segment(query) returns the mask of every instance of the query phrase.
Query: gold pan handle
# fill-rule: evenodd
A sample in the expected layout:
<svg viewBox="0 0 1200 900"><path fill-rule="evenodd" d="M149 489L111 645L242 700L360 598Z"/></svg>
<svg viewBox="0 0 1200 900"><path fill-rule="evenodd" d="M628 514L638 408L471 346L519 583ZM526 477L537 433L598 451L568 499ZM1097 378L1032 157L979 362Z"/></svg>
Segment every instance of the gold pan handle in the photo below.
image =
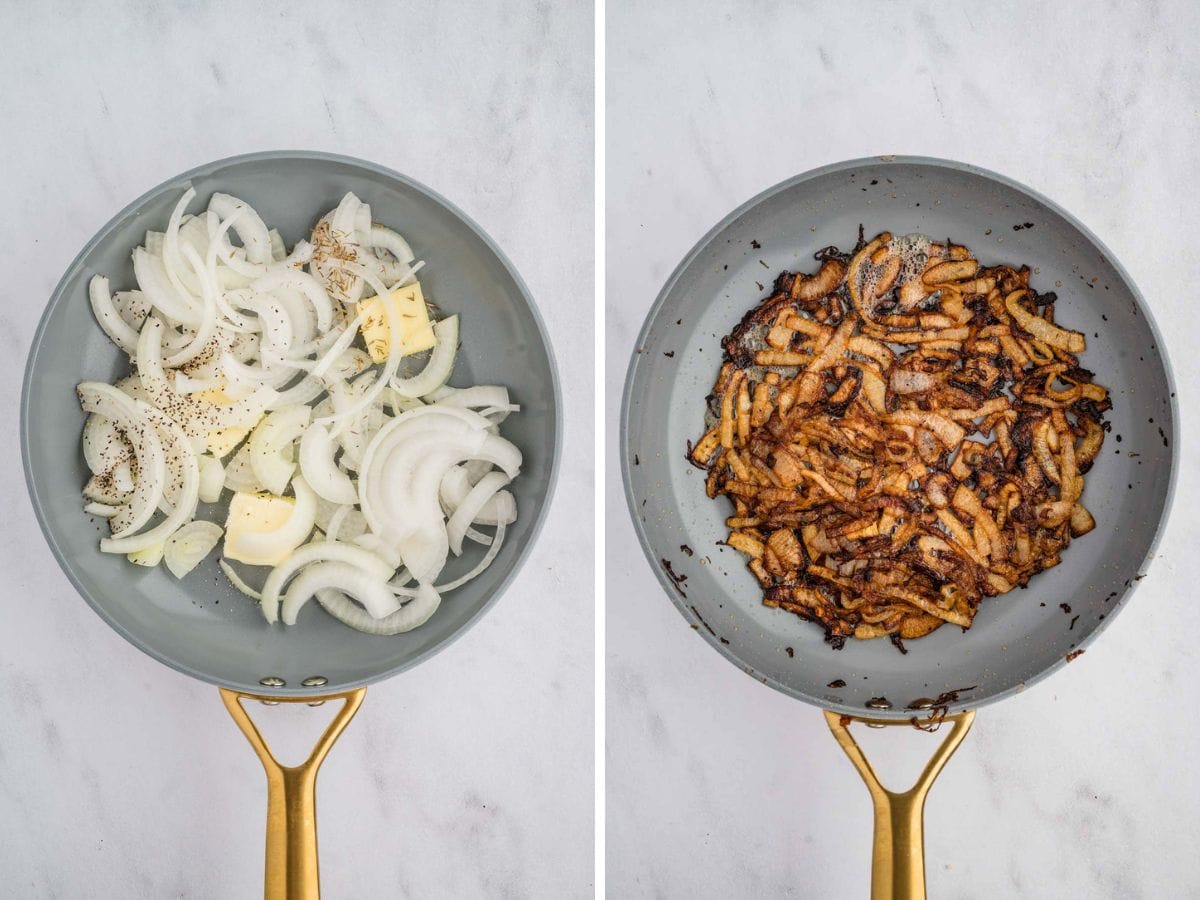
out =
<svg viewBox="0 0 1200 900"><path fill-rule="evenodd" d="M825 718L836 739L867 785L874 804L874 828L871 900L923 900L926 896L924 854L923 813L926 795L945 764L961 743L974 719L975 711L966 711L944 717L944 722L953 723L952 729L942 742L912 788L902 793L890 791L882 785L848 727L853 720L867 724L911 727L910 722L845 716L825 710Z"/></svg>
<svg viewBox="0 0 1200 900"><path fill-rule="evenodd" d="M365 694L366 688L320 696L270 697L232 691L222 688L220 692L225 706L258 755L267 776L268 802L264 900L318 900L320 894L316 828L315 787L318 770L333 744L358 710ZM241 701L245 700L316 703L336 699L345 701L306 760L295 767L284 766L277 761Z"/></svg>

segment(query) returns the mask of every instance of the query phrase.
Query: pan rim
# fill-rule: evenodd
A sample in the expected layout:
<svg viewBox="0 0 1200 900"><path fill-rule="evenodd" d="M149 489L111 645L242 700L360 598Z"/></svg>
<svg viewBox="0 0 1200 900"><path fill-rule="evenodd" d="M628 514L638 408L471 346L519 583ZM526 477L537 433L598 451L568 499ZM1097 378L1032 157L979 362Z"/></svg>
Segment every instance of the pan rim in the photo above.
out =
<svg viewBox="0 0 1200 900"><path fill-rule="evenodd" d="M887 154L839 161L806 171L768 187L736 207L712 227L691 248L671 272L643 320L627 369L622 391L618 439L621 472L626 506L645 559L668 598L689 625L696 625L685 602L675 592L675 585L656 563L655 554L637 513L638 507L631 486L632 470L628 444L634 382L643 356L637 348L645 346L651 327L680 277L732 222L776 195L806 181L868 165L913 165L968 173L992 181L1026 195L1065 219L1110 263L1124 283L1147 322L1162 361L1172 418L1170 466L1164 503L1147 551L1138 567L1139 574L1147 572L1169 523L1178 482L1180 458L1180 413L1173 367L1158 325L1142 293L1121 262L1089 227L1067 210L1038 191L1005 175L968 163L930 156ZM742 672L784 694L813 706L853 716L864 713L859 706L829 702L791 687L747 664L728 646L702 628L693 628L708 644ZM1004 690L975 700L954 701L947 708L950 713L982 707L1028 690L1067 664L1063 656L1036 674ZM1089 647L1125 607L1140 583L1133 579L1113 605L1115 613L1098 622L1076 648L1081 651ZM874 717L904 720L913 716L909 710L871 710Z"/></svg>
<svg viewBox="0 0 1200 900"><path fill-rule="evenodd" d="M557 362L544 320L525 281L502 249L478 223L445 197L411 177L381 165L351 156L315 150L281 149L239 154L207 162L171 177L139 195L102 225L70 262L54 288L40 318L29 347L23 376L19 412L19 439L27 493L41 531L61 571L85 602L110 628L143 653L174 670L209 684L240 691L281 696L310 696L359 688L390 678L425 661L450 646L477 623L498 601L523 567L544 526L548 508L552 505L560 471L563 425L562 387ZM35 486L30 464L31 448L29 444L30 390L50 315L64 299L66 285L82 266L84 260L121 220L134 214L150 200L172 186L233 165L272 160L313 160L352 166L394 181L440 205L472 232L494 254L516 286L531 314L548 360L555 414L554 439L546 490L532 526L509 571L476 611L455 630L403 663L365 677L311 689L268 686L222 680L179 661L124 628L77 577L53 531L41 497Z"/></svg>

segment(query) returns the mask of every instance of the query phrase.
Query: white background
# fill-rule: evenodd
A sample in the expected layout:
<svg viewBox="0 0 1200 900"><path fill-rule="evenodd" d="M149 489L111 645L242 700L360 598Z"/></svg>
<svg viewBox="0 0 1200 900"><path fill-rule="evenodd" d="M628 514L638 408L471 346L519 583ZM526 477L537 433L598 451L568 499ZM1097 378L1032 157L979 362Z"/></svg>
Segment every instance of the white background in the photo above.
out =
<svg viewBox="0 0 1200 900"><path fill-rule="evenodd" d="M872 809L866 789L833 741L819 711L765 688L711 651L669 603L638 548L620 488L615 449L619 392L638 328L666 277L691 246L728 211L774 183L824 163L879 154L921 154L969 161L1025 182L1065 206L1095 230L1133 274L1165 333L1182 406L1182 469L1170 530L1132 605L1088 652L1050 680L980 713L973 730L930 794L926 822L930 897L1166 898L1200 895L1198 724L1200 669L1196 656L1197 529L1195 292L1200 208L1196 201L1199 83L1195 42L1200 8L1190 3L655 3L610 0L607 13L607 358L608 754L607 885L612 897L868 897ZM889 731L863 738L879 763L883 779L898 787L931 746L927 735Z"/></svg>
<svg viewBox="0 0 1200 900"><path fill-rule="evenodd" d="M0 8L0 242L4 259L0 290L0 413L9 426L2 437L0 585L0 895L22 897L261 897L265 785L260 765L211 687L177 674L140 654L104 625L62 577L34 522L21 474L16 427L20 376L36 322L59 276L86 240L131 199L169 177L214 158L269 148L323 149L363 157L411 175L454 201L496 239L528 283L549 328L564 384L565 436L557 498L536 548L501 602L458 643L418 668L370 689L363 707L326 762L318 785L323 883L326 897L591 896L593 843L592 350L593 212L592 11L583 5L335 3L137 3L5 4ZM318 724L287 719L283 736L316 735ZM284 708L254 711L260 722Z"/></svg>

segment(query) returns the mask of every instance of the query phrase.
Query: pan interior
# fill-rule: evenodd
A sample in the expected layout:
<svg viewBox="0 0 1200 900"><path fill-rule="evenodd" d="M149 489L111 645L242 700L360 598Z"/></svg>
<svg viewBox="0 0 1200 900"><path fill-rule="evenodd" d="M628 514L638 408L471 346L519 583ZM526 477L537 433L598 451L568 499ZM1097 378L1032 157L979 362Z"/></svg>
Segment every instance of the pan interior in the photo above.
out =
<svg viewBox="0 0 1200 900"><path fill-rule="evenodd" d="M957 699L946 698L951 709L972 707L1015 691L1063 663L1117 612L1147 561L1166 513L1172 480L1176 419L1170 376L1153 324L1127 276L1082 227L1047 201L1004 179L960 164L899 159L839 164L779 186L741 208L701 242L668 282L640 337L626 386L623 451L627 498L649 559L682 613L713 646L756 678L808 702L849 712L865 712L872 698L886 698L895 717L914 702L958 690ZM1058 292L1058 320L1086 334L1088 347L1081 360L1112 393L1111 434L1087 479L1083 500L1098 522L1097 530L1071 543L1058 567L1035 576L1028 588L985 601L968 633L949 625L907 645L907 656L885 641L849 641L841 652L825 645L820 627L760 604L761 592L739 553L722 545L729 501L706 498L703 472L685 461L686 442L703 434L704 397L711 391L721 357L720 340L767 292L780 269L815 271L814 251L831 244L851 250L862 222L868 238L878 231L918 232L967 244L982 263L1026 263L1033 269L1033 286ZM668 561L680 585L665 572Z"/></svg>
<svg viewBox="0 0 1200 900"><path fill-rule="evenodd" d="M353 160L321 154L271 153L218 162L160 186L119 214L89 244L68 270L48 306L30 355L22 407L23 446L28 484L38 518L59 562L79 591L106 621L143 650L178 669L211 682L261 693L260 678L276 676L288 684L277 693L296 692L307 677L324 676L328 691L369 682L414 664L444 646L488 607L514 573L538 527L552 487L559 429L555 370L541 325L522 282L490 240L460 213L430 191L387 170ZM111 380L128 372L127 361L96 326L87 299L87 283L95 272L109 275L114 290L135 287L130 254L148 229L162 230L175 203L188 182L198 191L191 211L202 209L215 190L245 198L291 244L309 233L316 220L350 190L372 206L374 218L403 232L426 265L420 277L427 296L445 312L461 314L461 347L452 384L505 383L523 410L505 421L504 432L524 453L523 473L511 486L520 512L495 563L480 577L444 597L438 613L420 629L393 637L368 636L344 627L310 602L294 627L267 626L255 604L232 588L217 566L218 550L182 582L160 567L148 571L97 549L106 526L82 513L80 490L88 474L79 445L83 420L73 389L83 379ZM224 525L225 503L199 512ZM473 557L445 570L450 578L470 568Z"/></svg>

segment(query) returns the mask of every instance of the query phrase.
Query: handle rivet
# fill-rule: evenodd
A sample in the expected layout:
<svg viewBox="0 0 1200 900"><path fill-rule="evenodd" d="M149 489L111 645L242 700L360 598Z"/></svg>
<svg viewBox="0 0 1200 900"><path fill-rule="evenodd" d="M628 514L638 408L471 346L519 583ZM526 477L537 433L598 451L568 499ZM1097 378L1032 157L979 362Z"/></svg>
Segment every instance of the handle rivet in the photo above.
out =
<svg viewBox="0 0 1200 900"><path fill-rule="evenodd" d="M865 705L870 708L875 709L887 710L892 708L893 704L885 698L881 697L876 697L868 700Z"/></svg>
<svg viewBox="0 0 1200 900"><path fill-rule="evenodd" d="M309 702L306 704L310 707L317 707L322 706L325 702L323 699L318 701Z"/></svg>
<svg viewBox="0 0 1200 900"><path fill-rule="evenodd" d="M328 683L328 678L319 675L317 676L311 676L306 678L302 681L302 685L306 687L314 687L323 686Z"/></svg>
<svg viewBox="0 0 1200 900"><path fill-rule="evenodd" d="M286 686L286 681L278 676L270 676L259 679L260 685L271 687L282 687Z"/></svg>

